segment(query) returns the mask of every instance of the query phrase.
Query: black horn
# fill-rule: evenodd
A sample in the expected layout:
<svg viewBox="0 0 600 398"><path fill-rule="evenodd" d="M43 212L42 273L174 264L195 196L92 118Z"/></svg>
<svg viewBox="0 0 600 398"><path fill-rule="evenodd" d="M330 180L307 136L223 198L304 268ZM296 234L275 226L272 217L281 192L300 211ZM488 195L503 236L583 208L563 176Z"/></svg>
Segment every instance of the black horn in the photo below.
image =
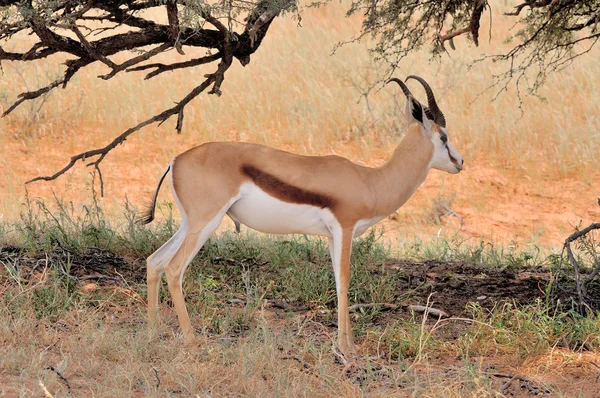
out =
<svg viewBox="0 0 600 398"><path fill-rule="evenodd" d="M424 79L418 76L414 75L409 75L406 80L410 79L414 79L420 82L425 89L428 101L428 107L432 113L434 122L440 126L446 128L446 121L444 116L437 104L432 89Z"/></svg>
<svg viewBox="0 0 600 398"><path fill-rule="evenodd" d="M386 85L393 81L399 84L403 92L408 99L410 95L411 97L412 95L412 94L406 85L403 81L397 78L390 78L386 83Z"/></svg>

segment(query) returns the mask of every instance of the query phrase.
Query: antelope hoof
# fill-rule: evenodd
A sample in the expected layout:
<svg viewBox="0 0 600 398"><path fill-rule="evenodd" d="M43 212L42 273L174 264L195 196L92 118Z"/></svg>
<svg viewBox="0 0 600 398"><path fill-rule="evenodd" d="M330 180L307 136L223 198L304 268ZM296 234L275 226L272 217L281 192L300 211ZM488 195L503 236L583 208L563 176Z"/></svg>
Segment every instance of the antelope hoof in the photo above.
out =
<svg viewBox="0 0 600 398"><path fill-rule="evenodd" d="M184 340L185 344L190 346L192 345L196 345L196 338L193 330L184 330L183 333Z"/></svg>
<svg viewBox="0 0 600 398"><path fill-rule="evenodd" d="M357 351L355 346L352 341L351 341L347 339L343 338L339 341L338 345L340 349L341 353L346 361L349 362L355 358L356 357L356 353Z"/></svg>

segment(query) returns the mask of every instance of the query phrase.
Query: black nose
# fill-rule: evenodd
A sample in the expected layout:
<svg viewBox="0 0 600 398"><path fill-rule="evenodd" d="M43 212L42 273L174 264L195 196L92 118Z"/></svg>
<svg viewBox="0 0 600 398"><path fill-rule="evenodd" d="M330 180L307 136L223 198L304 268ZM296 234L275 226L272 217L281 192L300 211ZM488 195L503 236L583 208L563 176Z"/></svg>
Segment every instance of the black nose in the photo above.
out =
<svg viewBox="0 0 600 398"><path fill-rule="evenodd" d="M461 165L464 165L464 159L461 160Z"/></svg>

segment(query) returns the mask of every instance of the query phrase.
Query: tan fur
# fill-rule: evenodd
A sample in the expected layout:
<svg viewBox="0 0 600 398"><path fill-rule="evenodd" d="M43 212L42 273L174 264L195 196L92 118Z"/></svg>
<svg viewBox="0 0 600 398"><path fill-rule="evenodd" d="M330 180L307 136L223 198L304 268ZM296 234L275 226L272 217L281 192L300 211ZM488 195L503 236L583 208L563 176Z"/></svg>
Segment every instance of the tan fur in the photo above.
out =
<svg viewBox="0 0 600 398"><path fill-rule="evenodd" d="M409 127L405 137L386 164L377 168L364 167L337 156L302 156L258 145L245 143L207 143L189 150L176 157L172 164L172 178L174 190L189 221L185 238L175 254L164 267L173 301L183 332L188 339L192 339L193 332L183 299L180 282L185 268L205 238L198 234L210 234L213 230L205 231L207 223L224 215L231 200L237 196L243 183L252 181L266 193L282 201L315 206L329 209L342 227L341 250L338 301L338 321L340 348L345 355L349 355L353 350L347 295L350 278L350 255L354 228L358 221L387 216L405 203L427 176L434 149L432 142L422 131L420 125L414 124ZM148 263L149 317L155 323L158 299L157 286L161 271L158 266L153 265L150 257Z"/></svg>
<svg viewBox="0 0 600 398"><path fill-rule="evenodd" d="M207 203L217 207L236 195L241 184L252 179L242 169L251 167L300 191L324 197L331 201L331 209L342 226L353 226L358 220L391 214L406 202L426 177L427 166L433 153L433 146L428 138L421 133L419 125L411 125L407 134L386 164L378 168L363 167L339 156L303 156L255 144L217 142L204 144L191 149L176 157L174 161L172 175L175 191L191 220L195 214L205 212ZM290 201L290 195L271 189L269 193L283 201ZM296 203L307 203L300 200Z"/></svg>

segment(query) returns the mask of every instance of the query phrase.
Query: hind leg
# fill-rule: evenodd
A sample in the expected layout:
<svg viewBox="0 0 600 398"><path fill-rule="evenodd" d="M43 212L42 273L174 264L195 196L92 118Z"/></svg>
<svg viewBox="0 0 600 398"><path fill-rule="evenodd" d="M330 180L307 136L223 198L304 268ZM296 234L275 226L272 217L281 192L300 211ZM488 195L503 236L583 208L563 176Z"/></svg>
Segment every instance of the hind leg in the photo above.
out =
<svg viewBox="0 0 600 398"><path fill-rule="evenodd" d="M206 222L198 221L190 225L189 230L183 242L177 252L167 264L165 270L168 286L172 299L173 305L179 320L180 326L185 338L189 342L193 341L194 331L189 318L185 303L182 287L183 278L185 271L197 253L220 224L225 214L226 209L219 211L219 212ZM206 220L207 216L200 219Z"/></svg>
<svg viewBox="0 0 600 398"><path fill-rule="evenodd" d="M164 270L160 267L152 266L149 263L147 266L147 285L148 307L147 305L149 327L151 331L155 328L157 324L160 281Z"/></svg>
<svg viewBox="0 0 600 398"><path fill-rule="evenodd" d="M179 230L166 242L147 259L147 289L148 303L147 307L148 315L148 325L151 332L156 327L158 315L159 293L161 278L167 263L175 254L181 245L187 233L188 229L187 222L184 218Z"/></svg>

